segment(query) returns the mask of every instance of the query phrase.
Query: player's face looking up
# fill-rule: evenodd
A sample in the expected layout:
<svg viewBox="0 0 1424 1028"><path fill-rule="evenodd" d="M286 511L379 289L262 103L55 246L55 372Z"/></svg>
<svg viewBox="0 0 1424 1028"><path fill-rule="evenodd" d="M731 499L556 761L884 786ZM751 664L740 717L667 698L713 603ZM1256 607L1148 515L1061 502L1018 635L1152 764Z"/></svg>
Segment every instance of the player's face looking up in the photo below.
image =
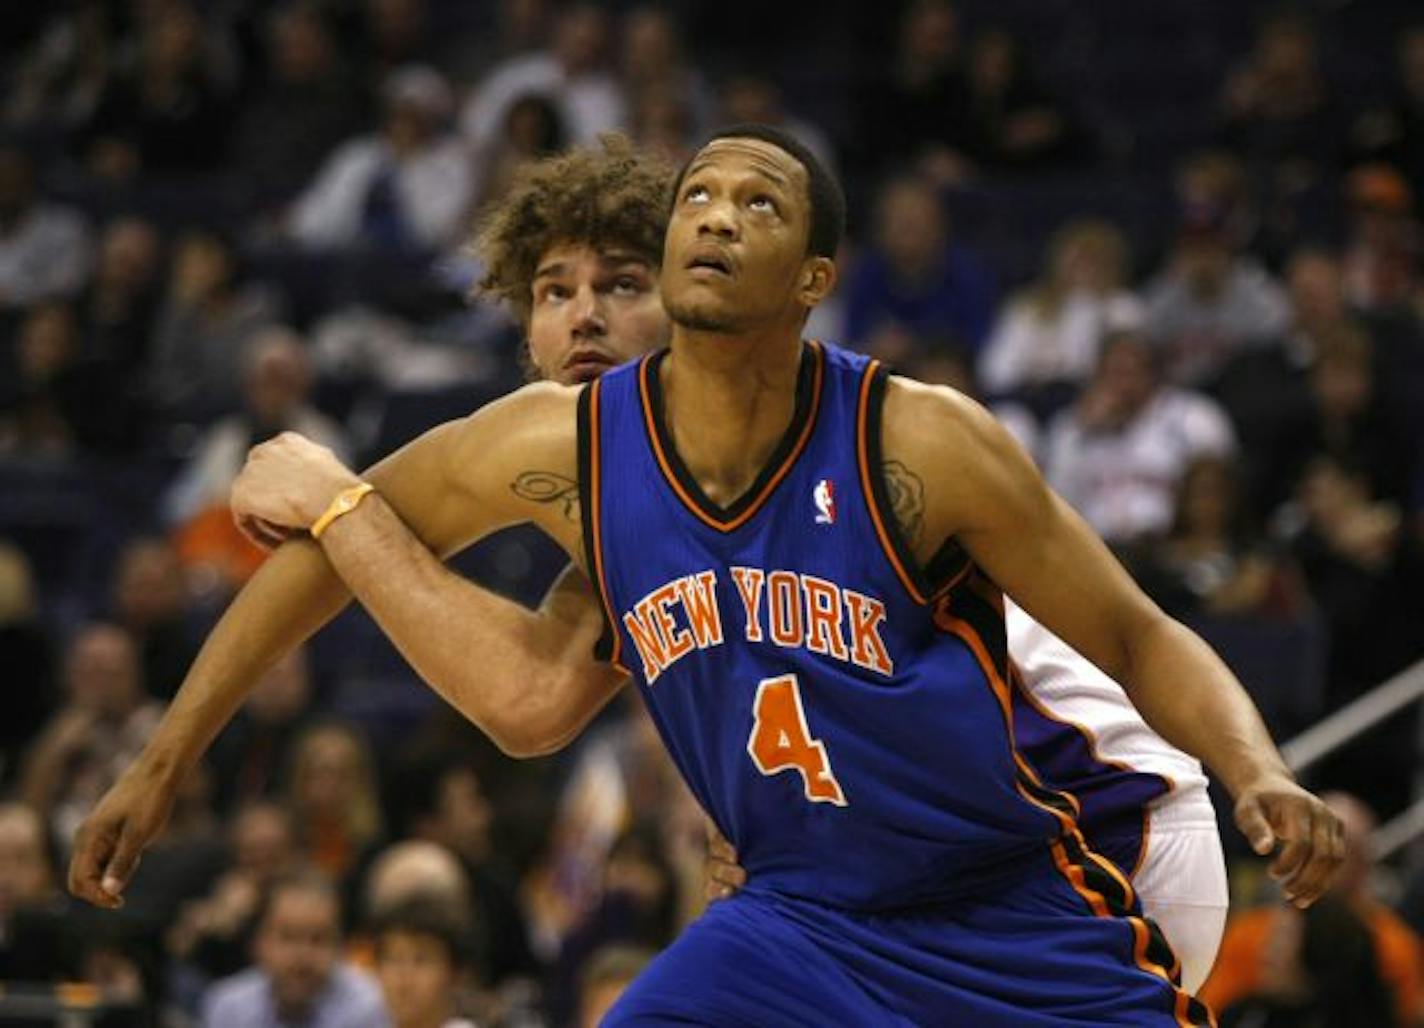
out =
<svg viewBox="0 0 1424 1028"><path fill-rule="evenodd" d="M658 293L656 271L647 261L626 250L599 251L585 244L564 244L551 247L540 260L532 280L529 331L530 357L540 377L568 384L588 382L610 368L666 343L669 327Z"/></svg>
<svg viewBox="0 0 1424 1028"><path fill-rule="evenodd" d="M807 171L795 158L771 143L751 138L728 137L712 141L691 162L674 199L666 239L661 283L664 306L674 322L692 330L731 334L782 321L799 324L807 310L827 292L835 274L829 260L808 255L810 200ZM810 280L826 278L819 286Z"/></svg>

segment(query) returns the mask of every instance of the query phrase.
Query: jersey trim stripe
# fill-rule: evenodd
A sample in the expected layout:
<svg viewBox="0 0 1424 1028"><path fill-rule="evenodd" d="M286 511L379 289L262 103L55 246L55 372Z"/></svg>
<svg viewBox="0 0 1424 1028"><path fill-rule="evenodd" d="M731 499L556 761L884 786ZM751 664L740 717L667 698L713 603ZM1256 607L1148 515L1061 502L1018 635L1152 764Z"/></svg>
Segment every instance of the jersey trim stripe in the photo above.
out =
<svg viewBox="0 0 1424 1028"><path fill-rule="evenodd" d="M601 451L599 403L601 383L596 380L585 387L578 400L577 413L581 515L587 569L598 589L605 622L604 634L595 646L595 657L607 660L626 675L632 673L621 661L621 637L615 626L617 622L605 576L601 530Z"/></svg>
<svg viewBox="0 0 1424 1028"><path fill-rule="evenodd" d="M917 604L928 606L957 586L973 569L973 562L952 539L947 539L925 568L921 567L893 515L894 508L886 481L881 435L884 398L889 372L881 362L873 359L866 367L860 384L856 418L857 456L863 494L882 549L903 586Z"/></svg>
<svg viewBox="0 0 1424 1028"><path fill-rule="evenodd" d="M791 422L776 449L747 492L727 508L720 508L707 499L679 458L664 424L661 386L656 370L669 351L664 350L644 357L638 366L639 388L648 440L664 477L683 506L705 524L723 533L733 532L753 517L763 506L806 448L816 426L825 374L825 355L820 343L810 339L798 373L797 404Z"/></svg>
<svg viewBox="0 0 1424 1028"><path fill-rule="evenodd" d="M1180 963L1156 924L1131 912L1137 901L1131 885L1116 867L1087 848L1072 812L1077 807L1076 800L1068 794L1046 788L1019 752L1015 744L1009 688L974 625L952 613L944 602L935 609L934 624L959 638L976 658L1000 707L1018 775L1016 784L1021 795L1029 802L1048 811L1058 819L1064 833L1051 844L1055 865L1096 916L1122 918L1133 933L1133 960L1140 969L1159 977L1173 993L1173 1013L1180 1028L1217 1024L1208 1008L1180 988Z"/></svg>
<svg viewBox="0 0 1424 1028"><path fill-rule="evenodd" d="M1156 778L1162 781L1166 794L1175 789L1175 784L1169 776L1138 769L1123 761L1104 757L1099 752L1097 738L1091 729L1079 722L1053 711L1028 689L1020 670L1010 657L1008 679L1014 687L1016 696L1047 720L1076 731L1081 737L1092 760L1099 764L1128 774ZM1151 809L1144 805L1141 817L1141 833L1136 861L1127 877L1132 878L1136 876L1145 862L1150 838Z"/></svg>
<svg viewBox="0 0 1424 1028"><path fill-rule="evenodd" d="M879 360L871 360L863 372L857 407L857 453L864 498L881 547L904 588L917 604L928 605L926 594L913 571L915 564L910 554L901 555L898 534L892 535L880 509L893 510L885 493L884 476L877 471L883 463L881 458L879 432L871 430L871 398L877 387L883 391L884 370ZM880 420L875 419L877 430Z"/></svg>

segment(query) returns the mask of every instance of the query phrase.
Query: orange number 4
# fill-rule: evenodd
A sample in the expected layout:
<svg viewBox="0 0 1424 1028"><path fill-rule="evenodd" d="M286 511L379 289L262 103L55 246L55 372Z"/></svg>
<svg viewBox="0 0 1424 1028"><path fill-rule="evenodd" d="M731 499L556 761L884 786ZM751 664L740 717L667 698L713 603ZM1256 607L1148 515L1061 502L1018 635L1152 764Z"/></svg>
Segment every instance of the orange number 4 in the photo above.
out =
<svg viewBox="0 0 1424 1028"><path fill-rule="evenodd" d="M759 684L753 707L754 722L747 749L753 761L762 774L769 776L788 769L799 770L803 780L807 799L813 802L828 802L840 806L848 805L843 792L832 771L829 758L823 742L811 738L800 695L799 683L794 673L761 680Z"/></svg>

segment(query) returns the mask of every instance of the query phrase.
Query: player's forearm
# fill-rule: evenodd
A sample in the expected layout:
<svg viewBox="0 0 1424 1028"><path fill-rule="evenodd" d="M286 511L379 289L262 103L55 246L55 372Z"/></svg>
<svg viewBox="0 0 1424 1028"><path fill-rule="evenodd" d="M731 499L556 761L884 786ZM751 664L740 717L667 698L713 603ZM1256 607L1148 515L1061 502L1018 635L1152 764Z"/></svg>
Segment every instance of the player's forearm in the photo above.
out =
<svg viewBox="0 0 1424 1028"><path fill-rule="evenodd" d="M1270 772L1290 775L1252 700L1225 664L1199 636L1171 618L1158 616L1147 629L1134 638L1128 650L1129 665L1124 676L1133 701L1145 719L1167 741L1203 761L1234 796L1247 784Z"/></svg>
<svg viewBox="0 0 1424 1028"><path fill-rule="evenodd" d="M320 540L332 564L395 645L428 684L513 756L536 755L562 746L606 699L602 686L610 680L590 657L596 634L586 625L572 625L533 611L479 587L450 571L421 543L379 495L372 495L355 511L333 522Z"/></svg>
<svg viewBox="0 0 1424 1028"><path fill-rule="evenodd" d="M236 596L205 642L143 756L158 769L182 776L195 764L224 725L229 721L258 680L275 662L316 632L349 602L351 594L315 542L296 538L277 549Z"/></svg>

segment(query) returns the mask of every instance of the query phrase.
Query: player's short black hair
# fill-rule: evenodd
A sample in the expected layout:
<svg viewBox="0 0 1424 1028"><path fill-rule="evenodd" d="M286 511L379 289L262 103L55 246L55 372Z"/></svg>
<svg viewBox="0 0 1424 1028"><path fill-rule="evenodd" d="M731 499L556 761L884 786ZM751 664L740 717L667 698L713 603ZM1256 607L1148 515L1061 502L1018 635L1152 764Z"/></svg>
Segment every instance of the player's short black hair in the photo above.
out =
<svg viewBox="0 0 1424 1028"><path fill-rule="evenodd" d="M841 185L809 148L785 130L759 123L742 123L720 128L705 138L677 174L672 192L674 204L688 169L707 145L716 140L727 138L751 138L772 144L794 158L807 172L811 220L807 250L810 255L834 258L845 231L846 203Z"/></svg>

